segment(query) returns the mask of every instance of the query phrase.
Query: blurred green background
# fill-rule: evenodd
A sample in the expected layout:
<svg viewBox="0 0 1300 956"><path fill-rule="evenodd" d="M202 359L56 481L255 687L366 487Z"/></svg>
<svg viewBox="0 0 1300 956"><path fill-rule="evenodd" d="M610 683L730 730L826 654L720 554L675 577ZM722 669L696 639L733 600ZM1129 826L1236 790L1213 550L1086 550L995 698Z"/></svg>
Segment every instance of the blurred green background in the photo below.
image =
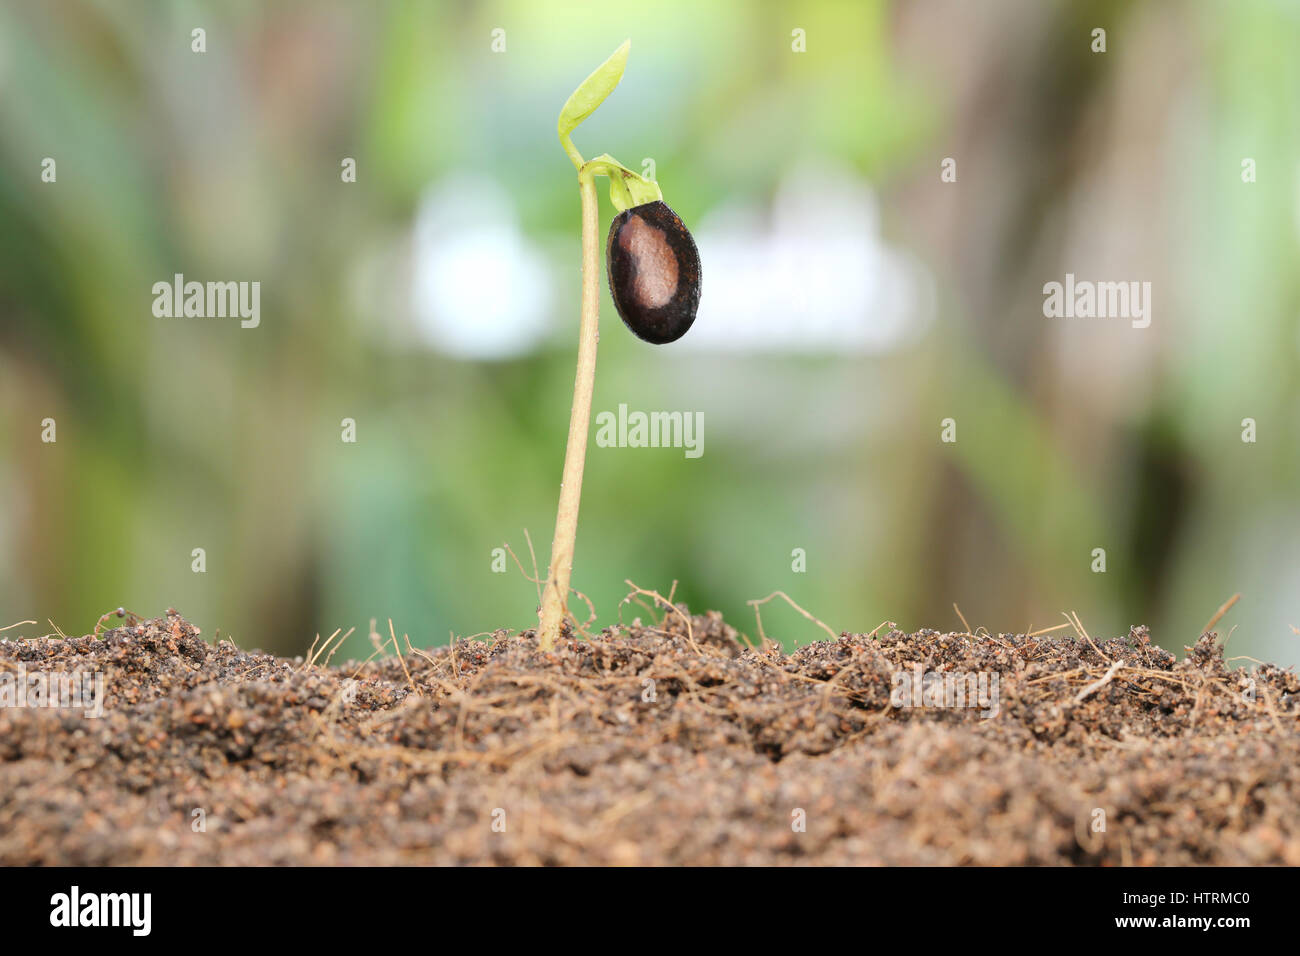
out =
<svg viewBox="0 0 1300 956"><path fill-rule="evenodd" d="M38 620L5 635L86 631L118 604L151 616L170 606L244 646L301 654L316 634L357 627L343 654L365 656L371 617L422 644L535 621L536 589L515 570L494 572L493 550L507 541L527 564L526 527L545 570L574 379L579 281L579 208L575 174L554 137L557 112L575 85L627 36L633 43L624 83L575 137L579 149L652 171L700 244L704 276L700 320L680 344L653 348L625 332L604 292L595 408L703 412L705 454L690 460L678 449L590 448L574 580L610 624L631 578L755 632L751 601L779 588L836 629L959 627L954 602L972 625L1013 632L1055 626L1073 609L1093 635L1114 636L1141 622L1178 652L1234 591L1229 653L1300 663L1300 382L1300 6L1293 2L686 2L661 3L7 3L0 7L0 621ZM1152 321L1044 318L1042 285L1065 277L1153 283ZM154 317L152 285L178 273L193 281L260 281L262 321ZM789 607L765 606L764 629L791 645L822 634ZM1242 419L1256 420L1258 441L1242 442ZM956 160L957 182L940 181L944 158ZM955 419L957 442L939 440L944 418ZM206 53L191 51L193 28L206 30ZM341 441L343 418L356 420L356 443ZM342 182L343 159L356 159L357 182ZM57 442L41 441L45 418L56 420Z"/></svg>

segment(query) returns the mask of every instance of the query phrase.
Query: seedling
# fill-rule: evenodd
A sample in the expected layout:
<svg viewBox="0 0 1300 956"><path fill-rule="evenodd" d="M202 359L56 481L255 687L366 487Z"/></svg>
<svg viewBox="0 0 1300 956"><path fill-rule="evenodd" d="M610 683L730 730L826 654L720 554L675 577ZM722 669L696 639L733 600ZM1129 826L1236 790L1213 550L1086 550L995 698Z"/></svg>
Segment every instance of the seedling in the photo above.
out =
<svg viewBox="0 0 1300 956"><path fill-rule="evenodd" d="M98 637L103 626L111 617L115 616L119 618L129 618L129 622L132 626L140 623L142 619L140 616L129 611L122 607L118 607L103 614L98 620L93 631L93 636Z"/></svg>
<svg viewBox="0 0 1300 956"><path fill-rule="evenodd" d="M567 609L593 393L599 325L597 175L609 178L611 203L620 211L611 224L607 245L608 280L615 305L626 326L641 339L658 345L672 342L684 335L695 319L700 293L700 263L695 243L678 216L664 203L661 188L605 153L587 162L570 139L573 132L608 97L623 76L631 40L625 42L575 90L563 107L556 127L561 144L577 170L582 213L582 293L576 380L549 571L539 613L539 647L548 651L558 638Z"/></svg>

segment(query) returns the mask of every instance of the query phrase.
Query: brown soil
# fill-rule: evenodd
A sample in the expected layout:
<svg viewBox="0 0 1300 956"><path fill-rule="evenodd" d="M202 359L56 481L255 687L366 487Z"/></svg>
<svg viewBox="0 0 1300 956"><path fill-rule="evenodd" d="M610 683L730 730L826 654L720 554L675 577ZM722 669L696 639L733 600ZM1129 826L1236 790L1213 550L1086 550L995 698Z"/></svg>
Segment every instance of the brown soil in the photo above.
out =
<svg viewBox="0 0 1300 956"><path fill-rule="evenodd" d="M1291 671L1259 666L1252 702L1244 673L1228 669L1213 635L1202 636L1183 661L1150 644L1144 628L1104 644L1060 635L852 634L785 653L745 648L717 615L626 628L539 653L530 633L325 668L206 643L187 621L171 616L78 639L38 639L0 643L0 672L96 670L105 673L106 715L96 720L68 710L0 708L0 864L393 864L397 863L694 864L834 863L907 864L1300 864L1300 681ZM891 707L892 674L916 661L932 671L998 672L1001 712L985 720L976 709ZM1126 665L1081 700L1080 694L1121 660ZM1102 810L1106 832L1092 832Z"/></svg>

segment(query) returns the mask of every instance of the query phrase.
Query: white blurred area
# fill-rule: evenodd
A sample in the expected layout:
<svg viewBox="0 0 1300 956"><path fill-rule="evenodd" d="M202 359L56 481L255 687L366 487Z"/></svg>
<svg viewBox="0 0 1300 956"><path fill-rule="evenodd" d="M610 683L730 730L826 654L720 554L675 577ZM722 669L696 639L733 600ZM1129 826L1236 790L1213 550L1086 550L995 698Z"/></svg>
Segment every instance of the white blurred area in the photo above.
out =
<svg viewBox="0 0 1300 956"><path fill-rule="evenodd" d="M877 198L868 184L845 169L808 166L795 169L782 181L769 210L750 203L737 203L714 210L693 230L701 253L703 282L700 311L695 325L679 344L682 350L875 354L893 351L919 338L934 316L933 280L925 267L907 254L888 245L881 236Z"/></svg>
<svg viewBox="0 0 1300 956"><path fill-rule="evenodd" d="M917 339L932 322L934 310L933 280L923 264L882 240L876 196L868 184L846 169L807 166L794 169L781 184L770 206L740 201L719 207L691 228L701 253L703 280L700 313L689 334L672 348L697 352L768 352L818 354L877 354L895 350ZM434 185L422 199L415 224L412 251L412 305L415 330L422 340L451 357L473 360L507 359L530 353L576 320L577 303L555 303L550 269L566 269L565 263L549 263L543 248L522 233L509 193L488 177L459 175ZM571 267L576 268L578 252L575 235Z"/></svg>
<svg viewBox="0 0 1300 956"><path fill-rule="evenodd" d="M458 175L434 186L422 197L415 222L412 253L412 305L416 330L430 345L455 358L489 360L511 358L534 351L550 331L552 290L546 258L521 232L510 195L490 178Z"/></svg>

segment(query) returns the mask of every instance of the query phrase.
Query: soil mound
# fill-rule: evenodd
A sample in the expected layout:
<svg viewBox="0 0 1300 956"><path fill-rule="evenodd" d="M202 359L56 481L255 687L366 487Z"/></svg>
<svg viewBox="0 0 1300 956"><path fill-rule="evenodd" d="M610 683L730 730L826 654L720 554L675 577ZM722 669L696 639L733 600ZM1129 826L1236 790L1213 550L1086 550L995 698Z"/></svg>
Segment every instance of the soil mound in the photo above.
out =
<svg viewBox="0 0 1300 956"><path fill-rule="evenodd" d="M208 644L177 614L76 639L9 640L0 644L0 684L77 672L103 675L103 717L43 706L0 706L0 864L1300 864L1300 678L1270 664L1232 670L1212 633L1201 637L1182 660L1151 644L1145 628L1105 642L1060 635L850 634L785 653L773 645L751 648L716 614L691 617L681 610L655 625L620 627L540 653L532 632L393 654L366 663L320 666Z"/></svg>

